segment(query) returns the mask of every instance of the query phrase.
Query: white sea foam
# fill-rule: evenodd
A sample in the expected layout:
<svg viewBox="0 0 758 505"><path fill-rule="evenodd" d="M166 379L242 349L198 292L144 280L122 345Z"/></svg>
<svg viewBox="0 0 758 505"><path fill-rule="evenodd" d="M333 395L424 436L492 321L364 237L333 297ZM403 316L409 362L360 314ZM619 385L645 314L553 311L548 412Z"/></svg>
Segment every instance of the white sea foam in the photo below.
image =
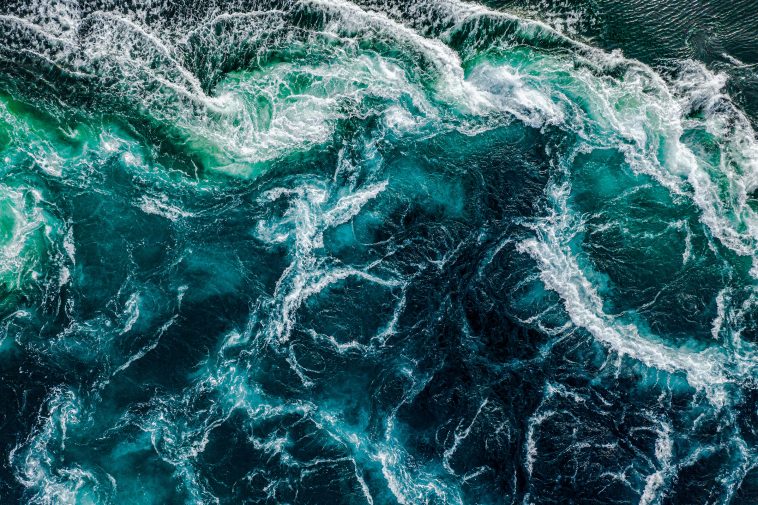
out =
<svg viewBox="0 0 758 505"><path fill-rule="evenodd" d="M154 197L143 195L141 198L140 209L147 214L152 214L164 217L172 221L176 221L182 218L192 217L194 214L186 211L175 205L170 204L167 197L165 195L161 195L161 197Z"/></svg>
<svg viewBox="0 0 758 505"><path fill-rule="evenodd" d="M559 124L563 122L564 115L559 106L553 102L550 96L544 94L540 88L524 76L520 75L517 70L503 66L494 66L485 62L475 67L467 79L476 85L494 109L512 114L519 120L535 128L539 128L547 124Z"/></svg>
<svg viewBox="0 0 758 505"><path fill-rule="evenodd" d="M181 64L176 48L132 19L97 13L89 21L104 23L87 42L93 57L112 62L124 75L125 90L142 99L140 112L183 130L189 145L212 157L212 168L242 175L258 174L253 166L329 141L341 119L376 114L396 133L409 135L429 121L452 121L448 105L467 118L496 117L498 126L512 117L530 126L572 129L586 145L619 149L633 169L653 176L673 193L691 198L701 210L702 220L720 242L741 254L755 256L755 214L745 200L758 186L754 133L721 92L723 79L702 69L682 76L672 85L643 65L571 42L580 54L551 54L515 65L499 62L470 63L443 41L466 22L484 15L518 22L520 31L560 37L547 26L458 1L439 2L434 8L447 12L449 28L439 36L423 35L388 15L360 8L348 2L308 2L339 15L324 31L299 40L296 29L276 25L290 37L327 56L322 63L279 63L263 69L228 75L209 96L193 73ZM374 500L358 469L359 460L378 464L391 492L400 503L440 501L462 503L460 488L439 477L440 469L420 466L405 452L394 429L394 414L388 418L384 440L354 432L338 413L299 402L290 404L272 399L249 382L250 363L218 358L183 397L157 400L143 428L152 435L155 450L173 467L193 501L216 502L192 463L208 444L209 433L238 408L254 419L294 413L312 419L351 452L356 480L367 502ZM388 181L374 181L341 193L313 180L296 186L271 190L262 197L265 203L287 198L288 210L281 216L264 216L253 231L258 239L273 246L288 245L291 262L277 282L271 301L258 308L268 347L287 351L287 360L306 386L312 384L288 341L305 300L350 277L392 289L406 286L396 276L376 273L376 263L364 268L350 267L322 254L325 231L350 221L388 188ZM716 405L724 401L722 387L753 369L733 370L725 352L714 347L699 352L671 347L628 320L606 314L600 293L569 243L583 227L567 204L570 185L553 186L554 213L534 225L534 236L517 247L536 261L544 285L559 294L570 320L616 353L668 372L684 372L692 386L706 390ZM34 490L40 504L73 501L99 477L86 468L58 464L57 453L65 451L66 430L78 425L79 406L72 392L50 399L51 414L24 446L13 451L20 482ZM655 449L657 468L647 477L641 503L651 503L659 497L673 453L669 425L661 425ZM680 139L684 132L700 129L713 136L731 163L710 167ZM355 42L378 34L422 55L410 63L355 49ZM459 423L443 456L443 469L454 475L452 460L488 403L485 399L469 423ZM143 211L177 221L192 215L166 200L143 194L136 202ZM529 475L538 456L536 429L554 413L544 409L530 418L526 443L526 465ZM140 318L140 297L136 292L127 302L121 321L122 334L132 331ZM287 459L288 436L273 436L262 441L252 437L255 447ZM222 351L252 345L259 335L252 325L243 332L229 332ZM727 296L717 297L717 318L712 322L714 339L731 320ZM61 42L73 52L67 29L20 23ZM383 343L395 330L405 303L405 294L388 323L376 338ZM356 340L347 343L310 332L340 352L367 348ZM61 176L61 166L53 154L37 160L48 175ZM115 372L122 371L156 347L157 337L129 357ZM195 408L202 394L219 393L221 406ZM430 84L411 74L428 61L434 70ZM407 373L414 386L402 402L409 402L426 383ZM621 65L630 67L621 79L607 76L602 71ZM41 221L20 215L21 230L34 231ZM99 147L105 153L122 151L122 146L107 139ZM724 193L715 179L717 171L728 174L729 190ZM251 26L250 38L263 37L267 28L263 22ZM302 77L318 83L293 92L292 83ZM73 264L76 252L68 235L63 246ZM365 98L382 99L379 108L361 107ZM160 84L155 96L145 92L145 81ZM562 73L571 84L561 87L550 80ZM693 109L705 111L706 120L687 117ZM177 108L160 108L166 92ZM692 258L688 232L683 263ZM176 418L188 415L185 428L176 429ZM585 109L575 103L578 95L591 102ZM138 161L127 151L122 158L128 164ZM258 12L229 15L258 19ZM410 98L412 108L398 101L399 96ZM85 73L90 62L73 65ZM735 348L753 352L735 339ZM324 40L340 40L336 49ZM82 21L72 16L71 28ZM465 475L480 475L480 468Z"/></svg>
<svg viewBox="0 0 758 505"><path fill-rule="evenodd" d="M528 474L531 475L533 470L534 463L538 455L535 436L535 428L539 427L542 423L554 415L556 413L550 410L546 410L534 415L528 420L527 424L526 445L525 464Z"/></svg>
<svg viewBox="0 0 758 505"><path fill-rule="evenodd" d="M456 476L455 470L451 467L451 460L461 443L463 441L468 437L477 419L488 403L488 399L482 400L482 402L467 427L461 430L462 423L459 424L453 434L453 443L443 452L443 465L448 472Z"/></svg>
<svg viewBox="0 0 758 505"><path fill-rule="evenodd" d="M647 366L670 372L684 371L691 386L706 390L714 402L724 401L722 386L732 380L725 365L726 358L721 350L715 347L699 352L671 347L662 342L655 335L643 335L632 322L624 322L606 314L603 309L603 301L579 264L569 245L573 236L581 230L581 224L567 207L566 199L570 189L568 185L553 186L553 200L557 206L553 214L535 226L536 238L525 240L518 245L518 250L531 256L539 265L541 278L547 288L557 292L561 297L566 311L574 324L589 331L597 340L604 343L619 355L628 356L643 363Z"/></svg>
<svg viewBox="0 0 758 505"><path fill-rule="evenodd" d="M34 279L38 275L36 270L42 251L48 246L47 239L54 239L57 231L52 228L57 224L48 213L44 211L42 194L38 191L30 188L16 187L0 184L0 215L3 219L5 237L0 238L0 281L14 289L23 286L29 278Z"/></svg>
<svg viewBox="0 0 758 505"><path fill-rule="evenodd" d="M516 18L511 14L456 0L445 0L429 5L425 2L407 2L392 16L405 18L420 30L443 30L438 36L442 41L457 31L473 29L463 27L481 17L516 24L523 34L538 40L543 37L559 40L572 50L569 54L543 55L535 62L524 62L543 77L539 84L514 80L514 70L501 66L488 71L512 77L485 83L486 103L498 102L527 124L560 123L562 111L554 102L561 99L563 108L575 108L577 99L587 99L588 115L569 122L566 126L583 136L588 134L587 126L602 125L601 133L586 140L620 150L634 169L653 176L673 193L689 196L701 210L701 219L719 241L739 254L755 257L758 246L758 215L747 202L749 194L758 188L758 142L749 121L723 92L726 76L708 71L701 63L685 62L676 78L668 83L655 70L637 61L625 59L619 52L608 53L569 38L541 22ZM698 158L681 139L685 132L702 129L713 135L722 154L719 166L711 168L705 159ZM624 70L624 78L604 78L603 72L620 68ZM554 86L562 80L560 73L571 75L567 89ZM706 113L703 120L687 117L694 109ZM725 193L716 177L724 174L729 187ZM473 68L472 77L486 70L489 63ZM578 61L587 67L574 67Z"/></svg>
<svg viewBox="0 0 758 505"><path fill-rule="evenodd" d="M74 504L100 497L107 500L115 484L111 479L99 477L94 470L75 463L66 463L63 455L69 435L69 430L78 429L83 422L84 408L81 401L73 391L66 389L56 389L51 394L46 403L47 416L39 416L38 427L27 440L18 445L11 451L10 458L16 468L16 477L21 484L32 491L30 503L36 505Z"/></svg>
<svg viewBox="0 0 758 505"><path fill-rule="evenodd" d="M644 488L640 500L640 505L648 505L659 501L662 487L664 483L667 473L671 468L672 451L671 428L667 423L662 423L655 443L655 455L660 468L646 478Z"/></svg>
<svg viewBox="0 0 758 505"><path fill-rule="evenodd" d="M712 323L711 334L714 340L719 340L720 333L725 319L725 305L727 302L727 289L722 289L718 294L716 298L717 311L717 315Z"/></svg>
<svg viewBox="0 0 758 505"><path fill-rule="evenodd" d="M262 196L266 200L275 200L282 197L293 198L292 203L283 220L271 223L259 222L256 235L267 241L278 243L288 240L294 240L293 261L277 282L273 297L277 307L274 311L271 324L272 334L281 343L287 342L295 321L295 314L305 300L332 285L350 277L356 277L370 282L389 287L400 286L399 280L384 279L367 271L345 266L331 265L328 261L316 257L315 252L324 246L323 235L326 230L345 223L354 218L367 203L377 197L388 185L384 180L338 198L332 203L327 205L329 194L319 187L311 185L294 189L282 188L271 190Z"/></svg>

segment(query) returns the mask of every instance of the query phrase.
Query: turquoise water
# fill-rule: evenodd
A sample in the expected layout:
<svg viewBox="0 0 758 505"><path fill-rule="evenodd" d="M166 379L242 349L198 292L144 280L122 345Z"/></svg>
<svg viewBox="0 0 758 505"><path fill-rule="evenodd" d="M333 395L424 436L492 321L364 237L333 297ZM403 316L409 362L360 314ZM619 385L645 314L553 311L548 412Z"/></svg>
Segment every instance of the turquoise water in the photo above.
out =
<svg viewBox="0 0 758 505"><path fill-rule="evenodd" d="M43 1L7 5L0 16L0 354L2 409L0 492L3 503L77 504L260 503L755 503L758 498L758 388L758 150L749 82L734 81L752 71L746 54L720 56L731 68L677 46L674 34L617 48L602 28L615 26L607 4L482 5L454 0L387 1L265 1L180 3Z"/></svg>

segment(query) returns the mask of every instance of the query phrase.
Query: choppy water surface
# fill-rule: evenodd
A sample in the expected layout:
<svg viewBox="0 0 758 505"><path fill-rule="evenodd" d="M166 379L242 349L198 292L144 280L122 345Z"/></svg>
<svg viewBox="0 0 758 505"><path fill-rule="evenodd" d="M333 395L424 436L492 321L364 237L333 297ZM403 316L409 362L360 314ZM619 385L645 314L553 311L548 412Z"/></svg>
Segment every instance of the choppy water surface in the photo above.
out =
<svg viewBox="0 0 758 505"><path fill-rule="evenodd" d="M758 145L756 125L755 8L682 0L679 10L655 3L490 2L488 6L454 0L348 0L191 2L35 0L3 3L0 18L0 495L2 503L115 504L367 503L372 504L603 503L758 503Z"/></svg>

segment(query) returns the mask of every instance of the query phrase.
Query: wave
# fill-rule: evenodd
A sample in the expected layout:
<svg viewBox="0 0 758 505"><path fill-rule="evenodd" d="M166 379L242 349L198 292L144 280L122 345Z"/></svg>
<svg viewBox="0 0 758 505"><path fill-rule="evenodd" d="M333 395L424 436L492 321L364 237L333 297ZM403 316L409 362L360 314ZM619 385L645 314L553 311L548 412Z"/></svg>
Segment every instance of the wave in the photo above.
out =
<svg viewBox="0 0 758 505"><path fill-rule="evenodd" d="M514 376L547 374L564 342L603 349L598 382L612 362L656 376L638 390L660 393L654 425L654 442L633 451L629 488L640 503L656 503L685 465L675 448L697 438L700 415L721 421L742 441L738 420L717 417L749 398L755 381L755 283L758 278L758 141L747 116L724 94L725 77L689 60L663 70L576 41L545 23L455 0L358 2L309 0L276 2L251 1L169 17L169 6L96 9L70 2L40 2L28 12L0 15L0 88L4 92L0 129L0 281L4 292L46 291L44 309L20 323L18 346L43 361L60 384L43 396L37 425L10 455L12 468L30 503L110 503L143 489L144 502L223 503L222 494L255 493L264 501L295 502L302 483L313 479L313 497L329 482L356 503L462 503L510 489L527 500L541 461L555 456L539 447L540 431L569 409L548 404L556 388L529 384L544 400L504 399L491 391ZM487 384L448 390L436 385L478 373L489 374ZM537 349L530 358L494 359L514 351L501 333ZM595 396L565 393L576 403L606 402L599 391ZM474 308L477 289L490 283L495 294ZM502 460L524 461L503 477ZM145 459L144 480L129 469ZM674 433L675 422L692 427L692 433ZM523 195L531 201L508 202L505 195ZM584 350L588 369L599 358Z"/></svg>

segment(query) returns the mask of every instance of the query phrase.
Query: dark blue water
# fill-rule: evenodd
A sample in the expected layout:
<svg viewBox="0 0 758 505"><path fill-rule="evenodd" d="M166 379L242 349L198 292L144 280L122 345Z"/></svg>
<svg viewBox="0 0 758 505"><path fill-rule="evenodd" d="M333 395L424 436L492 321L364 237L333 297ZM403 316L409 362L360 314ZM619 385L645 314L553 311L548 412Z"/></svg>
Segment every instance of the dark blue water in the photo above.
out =
<svg viewBox="0 0 758 505"><path fill-rule="evenodd" d="M455 0L209 1L10 1L0 11L0 503L47 504L456 504L523 503L758 504L758 94L758 7L753 1L719 2L499 1L482 5Z"/></svg>

